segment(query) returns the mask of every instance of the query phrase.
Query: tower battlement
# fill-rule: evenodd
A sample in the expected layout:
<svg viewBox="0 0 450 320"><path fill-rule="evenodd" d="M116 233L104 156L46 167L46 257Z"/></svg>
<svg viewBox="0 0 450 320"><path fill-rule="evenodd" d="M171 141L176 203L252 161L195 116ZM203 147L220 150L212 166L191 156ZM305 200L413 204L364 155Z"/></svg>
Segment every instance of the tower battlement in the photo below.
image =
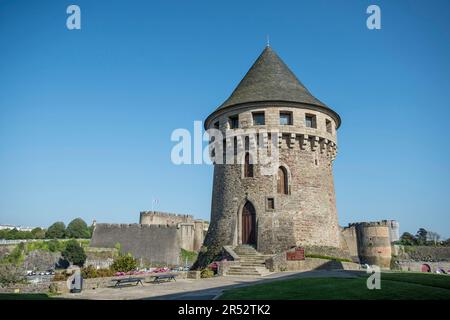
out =
<svg viewBox="0 0 450 320"><path fill-rule="evenodd" d="M175 225L181 223L193 223L194 219L192 215L184 214L180 214L170 213L155 211L141 211L140 214L140 224L147 225Z"/></svg>

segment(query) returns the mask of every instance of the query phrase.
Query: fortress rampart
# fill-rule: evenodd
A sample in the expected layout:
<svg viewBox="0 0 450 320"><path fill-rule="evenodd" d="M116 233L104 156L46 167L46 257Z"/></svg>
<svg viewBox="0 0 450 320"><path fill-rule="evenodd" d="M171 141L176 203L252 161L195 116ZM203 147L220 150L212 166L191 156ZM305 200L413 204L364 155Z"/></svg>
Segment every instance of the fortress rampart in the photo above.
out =
<svg viewBox="0 0 450 320"><path fill-rule="evenodd" d="M98 247L113 248L119 243L123 253L130 253L136 258L149 262L175 265L184 264L179 260L180 250L196 251L200 250L204 237L204 229L207 223L201 220L194 220L193 216L187 215L168 214L163 212L145 211L140 213L140 224L118 224L96 223L91 242L91 247Z"/></svg>
<svg viewBox="0 0 450 320"><path fill-rule="evenodd" d="M383 221L371 222L358 222L349 224L348 227L341 229L341 235L342 245L346 247L355 262L358 260L361 263L372 265L377 265L383 268L390 268L392 251L391 247L391 243L397 240L397 236L399 231L399 225L397 221L393 220L381 220Z"/></svg>

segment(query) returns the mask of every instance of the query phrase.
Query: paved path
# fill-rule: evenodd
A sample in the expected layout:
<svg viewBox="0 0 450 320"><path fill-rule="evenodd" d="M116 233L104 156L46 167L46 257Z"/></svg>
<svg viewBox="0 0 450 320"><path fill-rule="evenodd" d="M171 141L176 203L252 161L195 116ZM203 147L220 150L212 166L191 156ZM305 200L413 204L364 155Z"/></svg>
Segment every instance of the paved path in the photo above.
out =
<svg viewBox="0 0 450 320"><path fill-rule="evenodd" d="M62 295L63 298L112 300L135 299L180 300L211 300L224 290L239 287L291 278L318 277L356 277L355 272L349 271L311 271L307 272L284 272L276 273L263 277L216 277L212 278L195 280L191 279L179 279L175 282L170 282L158 284L148 283L144 283L144 286L137 286L118 288L98 288L96 289L84 288L83 292L78 294L66 294Z"/></svg>

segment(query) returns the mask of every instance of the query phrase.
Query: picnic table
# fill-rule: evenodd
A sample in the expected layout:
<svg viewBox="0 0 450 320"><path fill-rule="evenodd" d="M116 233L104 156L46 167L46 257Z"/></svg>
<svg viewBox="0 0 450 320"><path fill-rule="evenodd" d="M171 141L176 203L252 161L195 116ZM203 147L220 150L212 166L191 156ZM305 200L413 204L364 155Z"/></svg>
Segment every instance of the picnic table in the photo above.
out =
<svg viewBox="0 0 450 320"><path fill-rule="evenodd" d="M125 284L134 283L135 283L136 287L139 283L140 284L143 286L142 280L145 279L142 277L130 277L126 278L121 278L113 279L111 280L116 282L114 287L118 287L121 288L121 285Z"/></svg>
<svg viewBox="0 0 450 320"><path fill-rule="evenodd" d="M176 281L175 277L178 275L174 274L155 274L157 275L153 275L154 279L153 282L156 283L161 283L162 280L168 282L172 280Z"/></svg>

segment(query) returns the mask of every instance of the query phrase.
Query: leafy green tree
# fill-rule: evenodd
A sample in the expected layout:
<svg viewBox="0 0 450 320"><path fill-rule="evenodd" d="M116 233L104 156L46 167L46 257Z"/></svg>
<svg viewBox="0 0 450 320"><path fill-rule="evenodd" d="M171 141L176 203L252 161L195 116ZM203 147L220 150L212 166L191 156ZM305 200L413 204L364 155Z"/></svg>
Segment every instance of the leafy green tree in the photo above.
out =
<svg viewBox="0 0 450 320"><path fill-rule="evenodd" d="M64 223L62 222L56 222L50 226L47 230L45 236L46 238L51 239L61 239L65 237L66 233L66 228Z"/></svg>
<svg viewBox="0 0 450 320"><path fill-rule="evenodd" d="M416 236L417 240L417 243L420 245L425 245L427 241L427 235L428 231L423 228L420 228L417 232Z"/></svg>
<svg viewBox="0 0 450 320"><path fill-rule="evenodd" d="M64 258L73 264L82 267L87 257L83 248L76 240L68 240L65 248L62 252L62 257Z"/></svg>
<svg viewBox="0 0 450 320"><path fill-rule="evenodd" d="M31 232L32 238L37 239L44 239L45 237L45 233L46 233L44 229L37 227L31 230Z"/></svg>
<svg viewBox="0 0 450 320"><path fill-rule="evenodd" d="M90 232L88 227L86 223L83 219L79 218L76 218L69 223L67 227L66 233L67 237L72 238L78 238L76 239L83 238L90 238Z"/></svg>
<svg viewBox="0 0 450 320"><path fill-rule="evenodd" d="M450 246L450 238L449 238L441 243L443 244L441 245L446 246Z"/></svg>
<svg viewBox="0 0 450 320"><path fill-rule="evenodd" d="M410 234L412 233L404 232L400 238L400 244L408 246L415 245L417 244L417 240L414 235Z"/></svg>
<svg viewBox="0 0 450 320"><path fill-rule="evenodd" d="M95 226L94 225L90 225L92 226L89 226L89 238L93 238L92 237L94 230Z"/></svg>

